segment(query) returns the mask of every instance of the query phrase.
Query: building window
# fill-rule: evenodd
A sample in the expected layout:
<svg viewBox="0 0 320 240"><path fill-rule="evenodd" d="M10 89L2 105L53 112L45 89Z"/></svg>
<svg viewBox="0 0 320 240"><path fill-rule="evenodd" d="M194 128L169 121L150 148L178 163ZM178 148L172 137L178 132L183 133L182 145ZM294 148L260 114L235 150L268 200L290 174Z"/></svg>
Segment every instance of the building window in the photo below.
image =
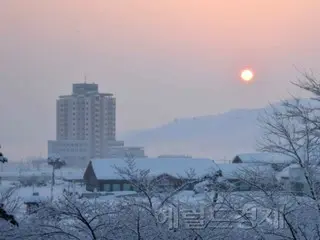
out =
<svg viewBox="0 0 320 240"><path fill-rule="evenodd" d="M123 183L123 191L131 191L132 189L131 184L129 184L125 183L124 185Z"/></svg>
<svg viewBox="0 0 320 240"><path fill-rule="evenodd" d="M112 185L113 189L111 190L116 191L120 191L121 190L120 185L121 184L114 184Z"/></svg>
<svg viewBox="0 0 320 240"><path fill-rule="evenodd" d="M104 184L103 186L103 190L108 192L111 191L111 184Z"/></svg>

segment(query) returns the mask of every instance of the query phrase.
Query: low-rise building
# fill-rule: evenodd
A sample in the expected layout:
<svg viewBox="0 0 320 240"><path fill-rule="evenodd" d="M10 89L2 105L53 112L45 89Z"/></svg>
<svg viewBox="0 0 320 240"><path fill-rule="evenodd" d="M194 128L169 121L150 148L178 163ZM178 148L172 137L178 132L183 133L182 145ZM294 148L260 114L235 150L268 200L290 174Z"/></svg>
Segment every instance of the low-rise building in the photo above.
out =
<svg viewBox="0 0 320 240"><path fill-rule="evenodd" d="M79 166L87 164L88 160L90 156L90 150L88 141L82 140L59 140L55 141L48 141L48 155L56 153L59 153L59 156L66 160L68 165L73 166Z"/></svg>
<svg viewBox="0 0 320 240"><path fill-rule="evenodd" d="M157 182L159 189L166 188L170 185L176 187L187 181L195 180L194 184L210 179L219 169L222 173L219 182L222 179L233 185L233 191L246 191L257 190L258 185L264 189L276 187L287 178L284 173L282 181L278 176L283 170L285 172L286 168L277 169L274 165L278 166L282 164L287 165L289 159L270 161L275 158L266 158L266 155L258 161L254 161L254 156L256 157L260 155L252 154L255 156L250 155L251 161L248 154L246 159L239 155L236 158L242 161L237 160L234 162L242 164L216 164L212 159L185 157L169 157L169 156L154 158L143 157L134 159L135 168L141 170L149 170L149 174L153 180ZM91 191L104 191L108 192L117 191L131 191L135 190L130 181L126 178L117 172L117 168L123 169L128 167L125 158L111 158L107 159L95 159L91 160L86 169L83 178L86 185L86 190ZM289 182L295 182L292 174L300 172L291 170L291 175L287 177ZM192 190L194 185L190 185L184 189ZM194 172L193 178L186 172ZM294 186L297 187L296 183Z"/></svg>
<svg viewBox="0 0 320 240"><path fill-rule="evenodd" d="M290 192L300 195L306 194L309 195L311 194L311 187L312 187L318 191L319 191L320 187L320 168L317 166L308 167L308 169L304 168L303 168L298 164L291 164L291 165L283 169L281 172L277 173L276 178L277 176L278 181L282 184L284 190ZM309 178L309 182L307 181L306 176Z"/></svg>
<svg viewBox="0 0 320 240"><path fill-rule="evenodd" d="M239 164L237 163L242 163L260 165L270 164L275 170L281 170L285 167L292 163L294 160L293 158L283 154L275 153L259 152L255 152L257 153L249 153L239 154L234 157L232 161L232 163Z"/></svg>
<svg viewBox="0 0 320 240"><path fill-rule="evenodd" d="M190 173L193 172L193 178L201 178L213 171L215 171L214 165L214 161L210 159L184 158L145 158L134 158L135 168L142 170L149 170L149 176L156 181L160 188L170 185L177 186L186 180L190 180ZM127 163L124 159L113 158L109 159L95 159L90 161L84 174L84 179L86 186L86 190L91 191L132 191L134 188L127 179L122 176L117 172L116 168L124 168L128 167ZM192 189L192 186L188 187Z"/></svg>
<svg viewBox="0 0 320 240"><path fill-rule="evenodd" d="M128 156L139 158L145 157L144 148L142 147L134 147L116 146L112 146L114 147L109 147L107 155L107 158L124 158Z"/></svg>
<svg viewBox="0 0 320 240"><path fill-rule="evenodd" d="M216 169L221 170L222 174L222 178L226 180L233 185L233 191L245 191L256 190L255 184L263 182L267 185L269 183L273 180L276 172L271 165L262 165L245 163L241 164L231 164L225 163L227 164L216 164ZM271 185L270 183L270 187L272 187Z"/></svg>

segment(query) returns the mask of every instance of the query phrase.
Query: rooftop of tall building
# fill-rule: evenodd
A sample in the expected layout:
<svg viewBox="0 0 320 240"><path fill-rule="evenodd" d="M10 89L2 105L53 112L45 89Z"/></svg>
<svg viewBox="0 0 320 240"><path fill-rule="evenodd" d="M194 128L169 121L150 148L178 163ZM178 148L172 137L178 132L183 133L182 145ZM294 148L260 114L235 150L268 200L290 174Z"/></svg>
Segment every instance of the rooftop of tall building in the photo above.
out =
<svg viewBox="0 0 320 240"><path fill-rule="evenodd" d="M74 95L78 95L85 94L91 92L99 93L98 92L98 84L92 83L88 83L84 82L86 83L77 83L73 84L72 90L72 94Z"/></svg>

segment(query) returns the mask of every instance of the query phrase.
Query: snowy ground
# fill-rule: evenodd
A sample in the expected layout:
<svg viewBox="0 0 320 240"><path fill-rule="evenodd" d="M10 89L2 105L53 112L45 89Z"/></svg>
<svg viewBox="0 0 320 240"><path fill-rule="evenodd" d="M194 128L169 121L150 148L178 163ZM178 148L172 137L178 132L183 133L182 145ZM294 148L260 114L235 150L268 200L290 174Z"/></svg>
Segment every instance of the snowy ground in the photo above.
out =
<svg viewBox="0 0 320 240"><path fill-rule="evenodd" d="M38 193L41 199L45 199L50 200L51 194L51 187L49 183L47 186L39 187L35 186L25 187L19 187L19 181L10 181L2 180L0 186L0 202L4 200L2 198L5 192L13 188L14 192L11 198L16 200L19 202L19 206L18 210L13 213L17 216L24 213L26 209L25 208L24 202L32 197L33 193ZM53 199L57 199L63 196L64 189L70 192L77 192L79 195L91 193L85 190L85 186L78 183L73 183L64 181L61 179L61 175L70 175L82 174L76 171L68 169L64 169L66 170L60 174L57 172L56 184L53 189ZM200 193L195 195L193 191L183 191L174 196L174 201L177 202L193 206L202 206L206 205L214 199L214 192L208 193ZM137 199L144 200L138 196L136 192L126 191L121 192L117 192L107 193L103 196L90 198L90 201L110 201L114 202L121 201L122 197L127 197L131 195ZM228 195L237 199L247 198L248 200L257 199L262 199L266 196L261 192L233 192ZM286 202L293 197L287 194L283 194L284 202ZM218 202L222 202L223 198L219 193L219 198Z"/></svg>
<svg viewBox="0 0 320 240"><path fill-rule="evenodd" d="M11 198L20 201L20 210L17 212L21 213L25 211L25 207L23 203L28 200L32 197L33 193L38 193L41 198L44 199L50 200L51 194L51 189L50 185L41 187L33 186L35 187L22 187L16 186L17 182L11 181L2 181L0 187L0 195L4 193L8 190L13 188L14 192ZM84 185L57 180L55 185L53 189L53 198L57 199L63 195L63 191L64 189L68 191L76 192L80 195L84 193L91 193L86 191ZM126 197L130 196L137 197L136 192L130 191L123 191L120 192L105 193L105 196L101 196L97 198L93 198L92 200L99 201L121 201L122 197ZM203 194L199 194L195 196L192 191L183 191L176 196L176 200L187 203L197 203L201 204L205 198Z"/></svg>

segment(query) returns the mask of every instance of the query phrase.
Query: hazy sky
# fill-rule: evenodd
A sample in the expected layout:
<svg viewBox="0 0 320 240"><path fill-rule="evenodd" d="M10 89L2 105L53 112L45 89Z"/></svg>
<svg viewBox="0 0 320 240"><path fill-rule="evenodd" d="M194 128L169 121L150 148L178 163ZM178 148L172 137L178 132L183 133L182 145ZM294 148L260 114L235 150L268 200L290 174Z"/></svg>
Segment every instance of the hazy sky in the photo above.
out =
<svg viewBox="0 0 320 240"><path fill-rule="evenodd" d="M55 139L55 100L59 95L71 93L71 83L83 81L86 73L88 81L98 83L101 91L115 93L117 100L117 119L118 131L157 126L175 118L213 114L236 108L247 108L260 107L288 96L288 91L295 92L288 83L298 74L292 65L297 65L300 69L310 68L319 74L320 44L320 1L314 0L205 0L23 0L0 0L0 78L1 100L0 142L8 153L17 158L24 155L46 154L46 139ZM246 66L251 66L256 72L255 83L247 85L239 81L239 70Z"/></svg>

